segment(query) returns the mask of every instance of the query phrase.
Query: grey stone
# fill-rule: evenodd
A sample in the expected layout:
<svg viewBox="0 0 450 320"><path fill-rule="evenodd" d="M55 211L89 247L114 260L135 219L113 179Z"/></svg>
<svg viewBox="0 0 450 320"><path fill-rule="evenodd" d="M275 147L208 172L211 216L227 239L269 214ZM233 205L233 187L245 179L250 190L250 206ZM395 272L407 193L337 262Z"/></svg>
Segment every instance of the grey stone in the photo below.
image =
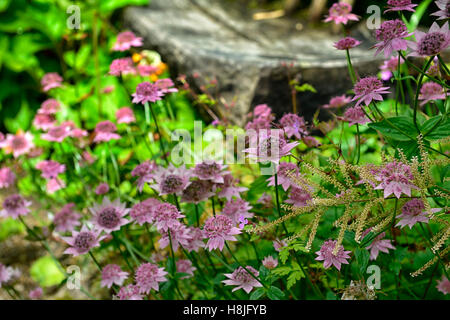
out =
<svg viewBox="0 0 450 320"><path fill-rule="evenodd" d="M217 78L219 94L229 103L235 98L236 104L229 119L242 126L246 115L256 104L267 103L279 116L292 110L291 93L288 83L286 68L281 66L282 62L293 63L291 71L292 77L297 76L301 83L308 83L316 87L317 93L297 93L298 112L310 118L318 107L328 102L330 96L343 94L352 87L348 73L345 52L337 50L332 45L341 38L332 35L326 30L298 29L298 22L284 18L253 21L250 12L231 5L226 6L220 0L152 0L148 7L132 7L125 10L124 17L127 26L144 38L146 46L159 52L170 67L173 75L186 74L192 86L197 89L206 84L206 79ZM373 43L367 40L370 36L369 30L364 31L362 22L357 30L352 36L364 41L362 45L351 50L353 64L361 76L377 73L382 58L374 59L374 50L368 50ZM200 77L191 77L195 71Z"/></svg>

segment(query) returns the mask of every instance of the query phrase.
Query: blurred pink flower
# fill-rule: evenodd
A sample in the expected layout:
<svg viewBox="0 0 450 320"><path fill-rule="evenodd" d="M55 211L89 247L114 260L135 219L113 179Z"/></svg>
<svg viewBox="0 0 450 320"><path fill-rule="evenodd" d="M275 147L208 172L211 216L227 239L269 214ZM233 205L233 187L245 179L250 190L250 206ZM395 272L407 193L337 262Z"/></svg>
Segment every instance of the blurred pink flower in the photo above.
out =
<svg viewBox="0 0 450 320"><path fill-rule="evenodd" d="M178 260L176 263L176 268L177 272L182 273L186 273L187 275L180 278L181 279L185 279L194 276L194 272L196 269L196 268L192 266L192 262L191 261L186 259L181 259L183 260Z"/></svg>
<svg viewBox="0 0 450 320"><path fill-rule="evenodd" d="M296 186L296 184L292 182L288 175L287 175L290 171L295 176L299 176L299 170L296 164L287 162L280 162L277 169L277 179L278 185L281 185L285 192L286 191L288 190L290 186ZM272 176L265 181L269 182L268 186L275 186L275 176Z"/></svg>
<svg viewBox="0 0 450 320"><path fill-rule="evenodd" d="M128 278L129 274L128 272L124 272L118 265L114 264L108 264L102 269L101 278L102 278L101 283L101 287L104 287L111 288L113 284L120 286L122 285L124 281Z"/></svg>
<svg viewBox="0 0 450 320"><path fill-rule="evenodd" d="M194 227L188 227L189 233L190 235L190 239L188 239L187 243L184 247L188 252L193 251L197 252L199 249L205 247L205 242L204 244L203 240L206 236L205 233L202 229Z"/></svg>
<svg viewBox="0 0 450 320"><path fill-rule="evenodd" d="M34 289L29 292L29 298L32 300L38 300L42 298L43 293L43 289L40 287Z"/></svg>
<svg viewBox="0 0 450 320"><path fill-rule="evenodd" d="M33 124L37 129L48 130L54 126L56 122L56 120L54 116L52 115L40 113L37 113L34 118L33 120Z"/></svg>
<svg viewBox="0 0 450 320"><path fill-rule="evenodd" d="M33 140L33 135L29 132L23 132L19 131L16 135L11 134L7 134L6 139L0 143L6 154L12 153L15 158L19 157L21 155L28 153L34 147Z"/></svg>
<svg viewBox="0 0 450 320"><path fill-rule="evenodd" d="M238 198L239 199L234 199L227 202L224 206L222 210L222 213L226 216L230 218L234 224L235 224L239 222L240 217L247 218L251 218L255 215L252 213L248 211L252 209L252 207L248 202L242 199Z"/></svg>
<svg viewBox="0 0 450 320"><path fill-rule="evenodd" d="M437 281L437 285L436 287L438 290L439 291L446 295L450 293L450 282L445 275L443 275L441 280L439 280Z"/></svg>
<svg viewBox="0 0 450 320"><path fill-rule="evenodd" d="M383 12L386 13L392 11L406 11L415 12L415 9L414 9L417 5L418 4L413 4L412 5L411 0L388 0L387 4L388 4L387 8L389 8Z"/></svg>
<svg viewBox="0 0 450 320"><path fill-rule="evenodd" d="M110 66L110 69L109 74L115 76L122 76L128 74L135 74L136 70L134 66L132 58L128 57L126 58L121 58L113 60Z"/></svg>
<svg viewBox="0 0 450 320"><path fill-rule="evenodd" d="M370 251L370 260L376 260L378 256L379 252L389 253L389 249L395 250L395 247L391 244L392 240L387 239L383 239L387 233L383 232L382 232L373 240L372 241L370 245L365 248ZM361 238L364 238L372 229L373 228L368 228L362 233Z"/></svg>
<svg viewBox="0 0 450 320"><path fill-rule="evenodd" d="M181 223L178 219L185 217L178 211L177 207L169 203L163 202L165 203L158 204L155 208L153 214L155 224L159 232L163 231L166 232L169 228L172 229Z"/></svg>
<svg viewBox="0 0 450 320"><path fill-rule="evenodd" d="M199 203L206 200L210 197L214 196L216 194L212 191L213 189L213 183L209 181L205 180L195 180L190 182L190 183L182 192L181 198L181 202L194 203Z"/></svg>
<svg viewBox="0 0 450 320"><path fill-rule="evenodd" d="M162 167L158 167L155 171L154 176L154 184L150 185L154 189L161 195L172 194L180 194L190 184L191 170L185 168L185 166L183 165L177 168L171 164L166 168Z"/></svg>
<svg viewBox="0 0 450 320"><path fill-rule="evenodd" d="M60 105L60 103L56 100L51 98L46 100L41 104L41 105L37 112L40 114L53 115L58 111L59 111Z"/></svg>
<svg viewBox="0 0 450 320"><path fill-rule="evenodd" d="M440 10L431 14L433 16L435 16L439 18L436 20L442 20L449 19L450 17L450 0L436 0L435 3L437 5Z"/></svg>
<svg viewBox="0 0 450 320"><path fill-rule="evenodd" d="M115 298L119 300L143 300L143 298L139 291L140 291L138 286L133 284L130 284L124 287L121 287Z"/></svg>
<svg viewBox="0 0 450 320"><path fill-rule="evenodd" d="M132 93L133 98L132 103L136 103L137 104L139 103L144 104L147 102L155 102L162 99L161 98L165 95L164 94L159 88L157 85L149 82L143 82L137 85L136 91L133 95Z"/></svg>
<svg viewBox="0 0 450 320"><path fill-rule="evenodd" d="M95 193L98 195L102 195L108 193L109 189L110 189L108 183L103 183L99 184L95 190Z"/></svg>
<svg viewBox="0 0 450 320"><path fill-rule="evenodd" d="M291 204L296 207L299 207L306 206L308 202L312 200L312 196L311 195L308 191L298 187L292 187L287 200L285 200L285 202Z"/></svg>
<svg viewBox="0 0 450 320"><path fill-rule="evenodd" d="M224 183L224 175L226 174L225 170L227 166L215 161L211 160L205 160L201 163L197 164L193 170L193 176L197 177L201 180L208 180L214 183Z"/></svg>
<svg viewBox="0 0 450 320"><path fill-rule="evenodd" d="M345 25L349 21L358 21L359 17L356 15L351 13L353 7L349 4L341 2L342 3L334 3L329 10L329 14L328 15L324 21L329 22L334 21L335 24L339 24L341 23Z"/></svg>
<svg viewBox="0 0 450 320"><path fill-rule="evenodd" d="M107 142L113 139L118 139L122 138L116 133L115 133L117 129L116 125L112 122L108 120L97 123L95 130L96 136L95 134L94 142Z"/></svg>
<svg viewBox="0 0 450 320"><path fill-rule="evenodd" d="M165 78L163 79L159 79L154 83L163 94L170 93L178 92L178 89L174 87L174 85L173 81L169 78Z"/></svg>
<svg viewBox="0 0 450 320"><path fill-rule="evenodd" d="M162 203L158 200L154 198L149 198L141 202L137 203L131 208L130 213L130 217L140 225L142 225L145 223L152 223L154 219L154 214L155 208Z"/></svg>
<svg viewBox="0 0 450 320"><path fill-rule="evenodd" d="M29 206L31 205L31 202L24 199L21 195L17 194L13 194L3 199L3 208L0 212L0 217L8 217L16 219L20 216L24 216L30 212Z"/></svg>
<svg viewBox="0 0 450 320"><path fill-rule="evenodd" d="M16 180L16 176L12 170L8 167L3 167L1 168L0 169L0 189L5 188L7 188L14 184L15 180Z"/></svg>
<svg viewBox="0 0 450 320"><path fill-rule="evenodd" d="M248 188L244 187L240 187L235 185L235 180L233 176L228 173L224 175L224 180L223 184L217 184L217 188L218 188L222 189L217 194L219 198L226 198L229 202L233 197L240 198L240 193L248 190Z"/></svg>
<svg viewBox="0 0 450 320"><path fill-rule="evenodd" d="M294 137L298 139L309 134L308 129L307 131L306 124L304 118L292 113L287 113L289 114L286 114L281 118L279 122L281 125L287 137L290 138Z"/></svg>
<svg viewBox="0 0 450 320"><path fill-rule="evenodd" d="M406 26L400 18L395 20L390 20L386 21L381 24L380 28L375 31L376 38L379 42L374 45L374 48L377 48L375 55L377 55L383 51L386 58L389 58L392 54L393 51L407 50L408 46L408 41L404 39L411 35L408 31Z"/></svg>
<svg viewBox="0 0 450 320"><path fill-rule="evenodd" d="M124 51L128 50L132 47L140 47L143 45L142 38L140 37L136 37L134 33L130 31L124 31L126 32L122 32L117 35L117 39L112 49L114 51Z"/></svg>
<svg viewBox="0 0 450 320"><path fill-rule="evenodd" d="M128 107L123 107L119 109L116 112L117 123L132 123L136 121L134 114L132 109Z"/></svg>
<svg viewBox="0 0 450 320"><path fill-rule="evenodd" d="M182 223L178 223L169 228L167 231L161 231L161 237L159 241L160 248L163 249L170 245L170 240L174 251L177 251L180 246L184 247L188 244L191 237L189 229ZM169 230L170 234L171 240L169 237Z"/></svg>
<svg viewBox="0 0 450 320"><path fill-rule="evenodd" d="M205 233L208 240L206 245L209 251L216 249L223 250L226 241L237 241L235 235L242 233L237 227L233 227L233 223L231 219L224 215L216 215L218 216L208 218L205 223L204 228Z"/></svg>
<svg viewBox="0 0 450 320"><path fill-rule="evenodd" d="M420 91L419 100L421 100L420 106L422 106L426 104L431 101L438 100L444 100L448 94L448 93L445 92L444 88L440 85L434 82L427 82L422 85L422 87Z"/></svg>
<svg viewBox="0 0 450 320"><path fill-rule="evenodd" d="M351 37L345 37L334 44L334 47L339 50L348 50L360 45L361 43L361 42Z"/></svg>
<svg viewBox="0 0 450 320"><path fill-rule="evenodd" d="M76 204L72 203L67 203L69 204L64 205L62 209L57 213L55 215L53 219L53 223L55 226L55 230L59 232L64 232L73 231L75 227L81 225L80 221L81 215L73 210Z"/></svg>
<svg viewBox="0 0 450 320"><path fill-rule="evenodd" d="M58 73L53 72L45 74L41 80L41 84L44 92L48 91L53 88L61 87L63 79Z"/></svg>
<svg viewBox="0 0 450 320"><path fill-rule="evenodd" d="M53 160L45 160L40 162L36 165L36 169L40 170L42 172L41 176L46 179L53 179L57 177L59 173L64 173L66 168L65 165Z"/></svg>
<svg viewBox="0 0 450 320"><path fill-rule="evenodd" d="M131 175L134 177L138 177L137 182L137 186L139 191L142 192L143 186L144 188L145 183L149 183L152 182L155 176L154 172L157 167L156 163L148 161L146 161L138 165L132 170Z"/></svg>
<svg viewBox="0 0 450 320"><path fill-rule="evenodd" d="M145 263L140 265L136 271L135 278L136 284L139 288L139 293L144 294L149 294L151 290L159 291L159 283L162 282L167 281L166 275L169 274L163 269L165 268L160 268L156 265L151 263Z"/></svg>
<svg viewBox="0 0 450 320"><path fill-rule="evenodd" d="M266 256L262 261L263 266L270 270L276 268L278 264L278 260L274 258L271 256Z"/></svg>
<svg viewBox="0 0 450 320"><path fill-rule="evenodd" d="M371 121L366 117L366 116L364 112L360 106L354 106L356 107L351 107L347 108L345 112L343 117L338 118L344 121L349 122L349 126L351 126L357 124L363 125Z"/></svg>
<svg viewBox="0 0 450 320"><path fill-rule="evenodd" d="M296 147L300 143L296 142L287 143L285 139L281 135L273 134L264 130L260 130L258 137L258 142L256 148L252 146L249 148L243 150L243 152L248 153L247 158L255 158L259 162L267 162L269 161L277 165L281 158L291 154L291 150ZM253 137L254 140L256 137Z"/></svg>
<svg viewBox="0 0 450 320"><path fill-rule="evenodd" d="M324 105L323 108L329 109L330 108L339 108L344 106L351 102L351 98L346 96L347 95L341 95L343 96L338 96L331 98L329 104Z"/></svg>
<svg viewBox="0 0 450 320"><path fill-rule="evenodd" d="M417 30L414 33L417 42L412 42L410 46L414 50L409 56L419 56L424 57L437 55L447 49L450 44L450 37L449 22L447 21L441 28L435 21L432 25L427 33Z"/></svg>
<svg viewBox="0 0 450 320"><path fill-rule="evenodd" d="M71 128L69 126L65 125L58 125L60 126L55 126L51 128L45 133L41 135L41 138L48 141L61 143L65 138L69 137L71 132Z"/></svg>

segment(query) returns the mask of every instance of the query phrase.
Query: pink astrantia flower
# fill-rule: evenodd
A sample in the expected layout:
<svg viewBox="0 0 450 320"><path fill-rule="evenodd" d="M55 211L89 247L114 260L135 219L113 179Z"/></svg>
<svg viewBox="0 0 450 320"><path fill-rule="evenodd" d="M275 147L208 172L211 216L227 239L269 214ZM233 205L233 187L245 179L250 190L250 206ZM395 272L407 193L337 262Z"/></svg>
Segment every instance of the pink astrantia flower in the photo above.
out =
<svg viewBox="0 0 450 320"><path fill-rule="evenodd" d="M89 208L93 216L92 218L92 222L97 229L109 233L119 230L123 225L130 223L130 221L123 216L127 215L130 209L127 209L125 203L121 203L119 199L115 199L112 203L108 197L104 197L101 204L95 203L93 207Z"/></svg>
<svg viewBox="0 0 450 320"><path fill-rule="evenodd" d="M52 99L48 99L43 102L37 112L40 114L54 115L59 109L60 108L60 104L57 100L50 98Z"/></svg>
<svg viewBox="0 0 450 320"><path fill-rule="evenodd" d="M159 79L154 83L163 94L170 93L178 92L178 89L174 87L174 85L173 81L169 78L165 78L163 79Z"/></svg>
<svg viewBox="0 0 450 320"><path fill-rule="evenodd" d="M132 58L128 57L126 58L121 58L113 60L110 66L110 69L109 74L115 76L122 76L128 74L135 74L136 70L134 66Z"/></svg>
<svg viewBox="0 0 450 320"><path fill-rule="evenodd" d="M143 82L137 85L136 91L133 95L132 93L133 98L132 103L136 103L136 104L140 103L144 104L147 102L155 102L162 99L161 98L165 95L164 94L159 88L157 85L149 82Z"/></svg>
<svg viewBox="0 0 450 320"><path fill-rule="evenodd" d="M3 208L0 212L0 217L10 217L16 220L20 216L24 216L30 212L29 206L31 205L31 202L24 199L21 195L17 194L13 194L5 198L3 202Z"/></svg>
<svg viewBox="0 0 450 320"><path fill-rule="evenodd" d="M384 61L383 65L380 66L381 76L382 81L387 81L391 79L393 75L393 72L398 70L398 56L394 56L389 59ZM404 62L403 58L400 57L400 63L403 64Z"/></svg>
<svg viewBox="0 0 450 320"><path fill-rule="evenodd" d="M323 108L329 109L332 108L339 108L345 106L351 102L351 97L347 97L346 95L341 95L343 96L338 96L331 98L329 104L324 105Z"/></svg>
<svg viewBox="0 0 450 320"><path fill-rule="evenodd" d="M370 260L376 260L378 256L379 252L389 253L389 249L395 250L395 247L391 244L392 240L387 239L383 239L387 233L383 232L382 232L374 239L370 245L365 248L370 251ZM368 228L362 233L361 238L363 238L370 232L372 228Z"/></svg>
<svg viewBox="0 0 450 320"><path fill-rule="evenodd" d="M106 194L109 190L110 189L108 184L106 183L102 183L100 184L99 184L95 190L95 192L97 195L101 195Z"/></svg>
<svg viewBox="0 0 450 320"><path fill-rule="evenodd" d="M296 147L300 143L296 142L287 143L285 139L280 135L276 134L272 134L265 130L261 130L258 136L251 139L250 143L251 147L243 150L243 152L248 153L247 158L255 158L259 162L267 162L269 161L275 164L278 164L279 160L283 157L291 154L291 150ZM258 142L255 148L254 146L256 141Z"/></svg>
<svg viewBox="0 0 450 320"><path fill-rule="evenodd" d="M145 77L149 76L157 72L158 71L158 67L152 65L142 64L142 63L137 66L137 69L140 76Z"/></svg>
<svg viewBox="0 0 450 320"><path fill-rule="evenodd" d="M352 9L352 5L345 3L334 3L329 10L329 14L325 20L323 21L328 22L334 21L335 24L339 24L341 23L345 25L349 21L358 21L359 17L356 15L351 13Z"/></svg>
<svg viewBox="0 0 450 320"><path fill-rule="evenodd" d="M235 235L242 233L237 227L233 227L233 223L231 219L224 215L216 215L218 216L208 218L205 223L204 228L205 233L208 240L206 245L210 252L215 249L223 250L224 245L226 240L231 241L237 241Z"/></svg>
<svg viewBox="0 0 450 320"><path fill-rule="evenodd" d="M205 244L202 240L206 237L205 233L202 229L194 227L188 227L189 232L190 236L190 239L188 239L188 243L186 244L185 248L188 252L193 251L197 252L200 249L198 248L202 248L206 245Z"/></svg>
<svg viewBox="0 0 450 320"><path fill-rule="evenodd" d="M157 191L160 195L173 194L180 194L190 183L191 171L183 165L177 168L171 164L166 168L162 167L158 167L154 174L154 179L155 183L150 186Z"/></svg>
<svg viewBox="0 0 450 320"><path fill-rule="evenodd" d="M177 207L169 203L161 203L155 207L153 214L155 224L159 232L163 231L166 232L170 228L174 228L181 223L178 219L185 217L178 211Z"/></svg>
<svg viewBox="0 0 450 320"><path fill-rule="evenodd" d="M136 37L134 33L130 31L124 31L126 32L122 32L117 35L117 39L112 49L114 51L124 51L128 50L132 47L140 47L143 45L142 38L140 37Z"/></svg>
<svg viewBox="0 0 450 320"><path fill-rule="evenodd" d="M119 109L116 112L117 123L126 123L126 124L135 122L136 120L132 109L128 107L123 107Z"/></svg>
<svg viewBox="0 0 450 320"><path fill-rule="evenodd" d="M262 261L263 266L270 270L276 268L278 264L278 260L274 258L271 256L266 256Z"/></svg>
<svg viewBox="0 0 450 320"><path fill-rule="evenodd" d="M253 110L253 116L256 117L262 117L267 118L271 116L272 111L270 107L266 104L261 104L256 106L255 106Z"/></svg>
<svg viewBox="0 0 450 320"><path fill-rule="evenodd" d="M244 268L240 266L231 273L229 274L224 274L228 279L221 281L227 285L237 286L231 290L233 292L242 288L246 293L250 293L254 287L262 287L262 284L257 280L249 273L250 271L255 277L259 277L259 272L251 266L246 266L247 272Z"/></svg>
<svg viewBox="0 0 450 320"><path fill-rule="evenodd" d="M177 251L180 246L184 247L188 244L191 237L190 231L183 223L179 223L169 228L167 232L161 231L161 237L159 241L160 246L161 250L168 246L172 243L172 247L174 251ZM169 230L170 232L170 239L169 236Z"/></svg>
<svg viewBox="0 0 450 320"><path fill-rule="evenodd" d="M125 287L121 287L119 291L115 297L115 299L122 300L143 300L143 298L141 294L138 286L133 284L130 284Z"/></svg>
<svg viewBox="0 0 450 320"><path fill-rule="evenodd" d="M53 160L45 160L40 162L36 165L36 169L40 170L42 172L41 176L46 179L55 179L60 173L64 173L66 168L65 165Z"/></svg>
<svg viewBox="0 0 450 320"><path fill-rule="evenodd" d="M216 194L212 191L213 189L213 183L209 181L205 180L195 180L190 182L190 183L183 191L181 197L181 202L192 203L198 204L199 203L206 200L210 197L214 196Z"/></svg>
<svg viewBox="0 0 450 320"><path fill-rule="evenodd" d="M251 207L249 203L242 199L238 198L227 202L224 206L222 210L222 213L231 219L234 224L235 222L235 224L239 221L240 217L247 218L251 218L255 215L254 214L248 211L253 208Z"/></svg>
<svg viewBox="0 0 450 320"><path fill-rule="evenodd" d="M33 121L33 125L38 129L44 130L48 130L54 126L56 122L56 120L54 116L52 115L37 113L34 118Z"/></svg>
<svg viewBox="0 0 450 320"><path fill-rule="evenodd" d="M137 182L138 189L141 193L145 183L147 183L152 182L155 175L154 172L157 167L156 163L148 161L146 161L138 165L132 170L131 175L134 177L138 177Z"/></svg>
<svg viewBox="0 0 450 320"><path fill-rule="evenodd" d="M187 275L180 278L180 279L184 279L192 277L196 268L192 266L192 262L191 261L186 259L181 259L183 260L178 260L176 263L176 268L177 272L182 273L186 273Z"/></svg>
<svg viewBox="0 0 450 320"><path fill-rule="evenodd" d="M76 204L72 203L67 203L69 204L64 205L62 209L57 213L55 215L53 219L53 223L56 231L61 232L73 231L75 227L81 225L80 221L81 215L73 210Z"/></svg>
<svg viewBox="0 0 450 320"><path fill-rule="evenodd" d="M437 281L437 285L436 287L438 290L439 291L446 295L450 293L450 282L445 275L443 275L441 280L439 280Z"/></svg>
<svg viewBox="0 0 450 320"><path fill-rule="evenodd" d="M345 37L334 44L334 47L339 50L348 50L360 45L361 43L361 42L351 37Z"/></svg>
<svg viewBox="0 0 450 320"><path fill-rule="evenodd" d="M40 287L34 289L29 292L29 298L32 300L38 300L42 298L43 293L43 289Z"/></svg>
<svg viewBox="0 0 450 320"><path fill-rule="evenodd" d="M2 284L4 284L11 280L12 276L13 276L13 268L9 267L7 267L1 263L0 264L0 289L2 286Z"/></svg>
<svg viewBox="0 0 450 320"><path fill-rule="evenodd" d="M6 139L0 143L6 154L12 153L15 158L19 157L21 155L26 154L34 147L33 140L33 135L29 132L23 132L19 131L16 135L11 134L7 134Z"/></svg>
<svg viewBox="0 0 450 320"><path fill-rule="evenodd" d="M141 265L140 265L136 271L135 278L136 284L139 288L139 292L142 294L146 294L150 293L151 289L154 289L155 291L159 291L159 283L162 282L167 281L165 275L169 274L163 269L165 268L160 268L156 265L151 263L146 263Z"/></svg>
<svg viewBox="0 0 450 320"><path fill-rule="evenodd" d="M273 242L273 246L275 250L275 251L280 252L286 245L287 247L287 244L285 240L283 240L275 239Z"/></svg>
<svg viewBox="0 0 450 320"><path fill-rule="evenodd" d="M265 191L260 197L257 202L263 205L264 208L270 208L273 204L272 197L268 194Z"/></svg>
<svg viewBox="0 0 450 320"><path fill-rule="evenodd" d="M291 204L296 207L299 207L306 206L308 202L312 200L312 197L309 191L305 190L302 188L296 187L292 187L287 200L285 200L285 202Z"/></svg>
<svg viewBox="0 0 450 320"><path fill-rule="evenodd" d="M112 122L108 120L97 123L95 130L96 136L95 134L94 142L107 142L113 139L118 139L122 138L116 133L115 132L117 129L116 125Z"/></svg>
<svg viewBox="0 0 450 320"><path fill-rule="evenodd" d="M383 82L375 77L367 77L361 79L355 84L354 89L355 95L352 101L357 101L355 107L359 106L363 101L366 106L370 104L374 100L383 101L381 94L386 94L390 92L386 90L390 87L383 87Z"/></svg>
<svg viewBox="0 0 450 320"><path fill-rule="evenodd" d="M440 85L434 82L427 82L422 85L422 87L420 91L419 100L421 100L420 106L422 106L426 104L431 101L438 100L442 100L446 99L447 94L445 93L444 88Z"/></svg>
<svg viewBox="0 0 450 320"><path fill-rule="evenodd" d="M253 112L249 115L253 115L253 120L248 122L245 127L246 130L252 129L254 130L265 129L269 129L271 126L271 122L275 119L273 115L272 116L272 111L270 107L266 104L263 104L255 106Z"/></svg>
<svg viewBox="0 0 450 320"><path fill-rule="evenodd" d="M63 252L66 254L71 254L74 256L76 256L88 253L91 249L100 245L100 241L104 239L107 235L100 236L100 230L89 230L84 224L79 232L74 230L71 237L62 237L63 240L71 246Z"/></svg>
<svg viewBox="0 0 450 320"><path fill-rule="evenodd" d="M349 254L352 251L345 251L344 246L340 246L336 254L333 253L337 242L336 240L326 240L323 244L319 251L315 253L319 256L314 260L324 261L324 268L327 269L333 265L340 271L341 268L341 264L348 264L347 258L350 258Z"/></svg>
<svg viewBox="0 0 450 320"><path fill-rule="evenodd" d="M277 179L278 185L281 185L285 192L286 191L288 190L290 186L296 186L296 184L292 182L289 176L288 177L288 173L292 173L294 176L298 176L299 172L299 170L297 166L293 163L283 162L281 162L278 167L277 170ZM268 186L275 186L275 176L272 176L265 181L269 182Z"/></svg>
<svg viewBox="0 0 450 320"><path fill-rule="evenodd" d="M427 33L417 30L416 29L415 34L416 42L411 43L410 47L414 50L409 56L420 56L424 57L437 55L444 51L450 44L450 37L449 22L447 21L441 28L435 21L432 25Z"/></svg>
<svg viewBox="0 0 450 320"><path fill-rule="evenodd" d="M387 4L389 5L387 7L388 9L384 11L384 13L392 11L406 11L415 12L415 9L414 9L417 5L418 4L413 4L412 5L411 0L388 0Z"/></svg>
<svg viewBox="0 0 450 320"><path fill-rule="evenodd" d="M406 25L399 19L394 20L389 20L382 23L379 29L376 30L375 33L376 38L379 42L374 45L374 48L377 48L375 55L379 54L383 51L386 58L390 57L393 51L407 50L408 46L408 41L404 39L411 35L408 31Z"/></svg>
<svg viewBox="0 0 450 320"><path fill-rule="evenodd" d="M229 202L233 197L240 198L240 193L248 190L248 188L244 187L240 187L235 185L235 181L234 177L230 174L225 174L224 177L224 183L222 184L218 184L216 188L220 188L220 190L217 194L219 198L226 198Z"/></svg>
<svg viewBox="0 0 450 320"><path fill-rule="evenodd" d="M122 270L119 265L113 264L108 264L102 269L101 278L102 278L101 283L101 287L104 287L111 288L113 284L115 284L119 286L122 286L123 282L128 278L129 274L129 273Z"/></svg>
<svg viewBox="0 0 450 320"><path fill-rule="evenodd" d="M340 119L345 120L343 121L349 122L349 126L356 125L354 124L359 124L363 125L371 121L366 117L366 116L364 112L360 106L354 106L356 107L351 107L347 108L344 114L344 117L340 117Z"/></svg>
<svg viewBox="0 0 450 320"><path fill-rule="evenodd" d="M287 113L289 114L286 114L281 118L279 122L281 125L285 133L288 138L295 137L298 139L309 134L307 130L306 125L304 118L292 113Z"/></svg>
<svg viewBox="0 0 450 320"><path fill-rule="evenodd" d="M425 209L425 206L422 200L415 198L405 203L402 208L402 213L396 217L401 219L396 225L402 227L409 226L411 230L415 224L421 222L428 223L430 218L428 214ZM442 209L438 208L432 208L430 212L434 213L438 212Z"/></svg>
<svg viewBox="0 0 450 320"><path fill-rule="evenodd" d="M381 183L374 189L379 190L384 190L384 198L386 198L393 193L398 199L402 193L406 194L407 196L411 196L411 189L418 189L412 182L414 178L411 172L411 169L409 165L394 160L394 161L386 164L380 171L376 177L374 178Z"/></svg>
<svg viewBox="0 0 450 320"><path fill-rule="evenodd" d="M2 167L4 168L0 168L0 189L5 188L7 188L14 184L15 180L16 180L16 176L12 170L8 167Z"/></svg>
<svg viewBox="0 0 450 320"><path fill-rule="evenodd" d="M55 126L49 129L46 133L41 135L41 138L48 141L61 143L65 138L69 137L71 132L71 128L69 126L65 125L58 125L60 126Z"/></svg>
<svg viewBox="0 0 450 320"><path fill-rule="evenodd" d="M66 187L66 185L64 181L59 178L55 178L47 180L46 184L47 192L51 194L57 191Z"/></svg>
<svg viewBox="0 0 450 320"><path fill-rule="evenodd" d="M154 198L149 198L145 200L136 204L131 208L130 212L130 216L134 221L140 225L142 225L145 223L152 223L154 220L154 211L157 206L162 203L160 201Z"/></svg>
<svg viewBox="0 0 450 320"><path fill-rule="evenodd" d="M53 72L45 74L41 80L41 84L44 92L48 91L53 88L61 87L63 79L58 73Z"/></svg>
<svg viewBox="0 0 450 320"><path fill-rule="evenodd" d="M193 175L201 180L208 180L214 183L220 183L218 184L224 183L224 175L226 174L225 170L227 166L221 164L221 163L211 160L206 160L201 163L197 164L193 170Z"/></svg>
<svg viewBox="0 0 450 320"><path fill-rule="evenodd" d="M431 14L433 16L435 16L439 18L436 20L442 20L449 19L450 17L450 0L438 0L434 2L437 5L440 10Z"/></svg>

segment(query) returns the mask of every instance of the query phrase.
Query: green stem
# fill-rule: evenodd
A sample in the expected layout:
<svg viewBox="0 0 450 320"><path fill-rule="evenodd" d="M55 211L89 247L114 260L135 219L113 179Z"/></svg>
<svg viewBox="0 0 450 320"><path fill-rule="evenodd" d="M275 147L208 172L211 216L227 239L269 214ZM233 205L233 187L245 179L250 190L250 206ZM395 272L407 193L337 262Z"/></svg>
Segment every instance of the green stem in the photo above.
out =
<svg viewBox="0 0 450 320"><path fill-rule="evenodd" d="M440 54L439 53L438 58L440 63L447 74L448 75L450 75L450 71L446 65L445 61L443 61L443 60Z"/></svg>
<svg viewBox="0 0 450 320"><path fill-rule="evenodd" d="M356 76L351 60L349 50L350 49L346 49L346 53L347 63L348 68L350 77L353 84L353 86L356 82Z"/></svg>
<svg viewBox="0 0 450 320"><path fill-rule="evenodd" d="M90 256L101 273L102 269L102 268L98 261L95 257L91 251L88 252Z"/></svg>
<svg viewBox="0 0 450 320"><path fill-rule="evenodd" d="M282 218L281 210L280 205L278 189L278 179L277 174L276 172L274 176L275 180L275 187L274 185L276 195L276 199L277 209L279 217L280 218ZM282 225L284 230L287 236L288 232L288 231L286 226L283 220Z"/></svg>
<svg viewBox="0 0 450 320"><path fill-rule="evenodd" d="M413 121L416 128L419 133L420 133L420 129L417 122L417 121L418 99L424 75L428 69L434 57L430 57L424 67L417 83L416 93L415 98L414 104Z"/></svg>
<svg viewBox="0 0 450 320"><path fill-rule="evenodd" d="M359 125L357 122L356 126L357 130L357 155L356 164L359 164L360 158L360 148L361 144L360 135Z"/></svg>

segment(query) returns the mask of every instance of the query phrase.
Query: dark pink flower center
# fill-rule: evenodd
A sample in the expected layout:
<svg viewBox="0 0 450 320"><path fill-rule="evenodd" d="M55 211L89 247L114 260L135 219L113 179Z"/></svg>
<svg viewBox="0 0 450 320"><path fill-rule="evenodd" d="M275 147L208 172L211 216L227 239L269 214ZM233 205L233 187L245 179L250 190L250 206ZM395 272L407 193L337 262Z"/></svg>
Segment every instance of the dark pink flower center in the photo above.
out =
<svg viewBox="0 0 450 320"><path fill-rule="evenodd" d="M444 43L445 43L446 39L445 34L444 34L440 32L431 32L433 33L426 34L421 40L418 45L418 53L421 55L428 56L437 55L442 49Z"/></svg>
<svg viewBox="0 0 450 320"><path fill-rule="evenodd" d="M115 228L120 222L120 217L119 213L116 208L112 207L107 207L102 210L99 214L97 220L100 226L110 229Z"/></svg>
<svg viewBox="0 0 450 320"><path fill-rule="evenodd" d="M161 183L161 191L164 193L170 194L179 191L183 184L183 179L176 175L167 175L169 176L165 177Z"/></svg>
<svg viewBox="0 0 450 320"><path fill-rule="evenodd" d="M80 232L76 237L74 242L74 246L78 249L83 250L89 250L94 242L95 242L95 237L93 233L89 232Z"/></svg>
<svg viewBox="0 0 450 320"><path fill-rule="evenodd" d="M19 195L12 195L7 198L4 201L3 205L6 210L15 210L23 206L24 206L24 202L23 198Z"/></svg>
<svg viewBox="0 0 450 320"><path fill-rule="evenodd" d="M375 77L367 77L369 78L364 78L362 79L355 85L354 90L357 95L366 95L372 93L378 89L380 89L383 85L381 81Z"/></svg>
<svg viewBox="0 0 450 320"><path fill-rule="evenodd" d="M401 38L405 37L407 32L407 27L401 20L397 19L395 20L390 20L383 23L382 24L379 29L376 30L376 37L378 41L387 41L392 40L397 38Z"/></svg>

